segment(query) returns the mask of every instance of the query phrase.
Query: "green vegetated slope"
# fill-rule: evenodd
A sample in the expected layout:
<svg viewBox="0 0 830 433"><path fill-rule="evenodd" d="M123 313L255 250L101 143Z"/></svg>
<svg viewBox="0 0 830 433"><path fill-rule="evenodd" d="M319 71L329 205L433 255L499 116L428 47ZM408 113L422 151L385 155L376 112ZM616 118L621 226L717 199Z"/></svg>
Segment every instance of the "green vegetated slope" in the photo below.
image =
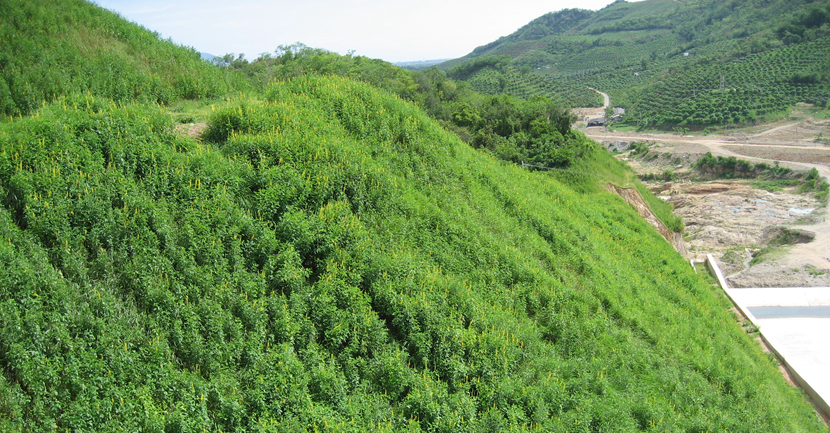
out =
<svg viewBox="0 0 830 433"><path fill-rule="evenodd" d="M72 92L86 92L120 101L139 101L167 103L183 98L192 99L225 95L232 89L243 90L246 82L201 60L198 52L160 39L158 34L126 21L118 15L83 0L35 1L3 0L0 5L0 115L30 114L43 103Z"/></svg>
<svg viewBox="0 0 830 433"><path fill-rule="evenodd" d="M435 71L385 80L386 65L364 59L307 57L319 66L281 59L282 69L212 70L186 56L170 58L166 71L189 71L192 82L224 83L207 92L171 97L226 97L211 114L203 142L174 134L172 117L153 92L121 96L93 86L114 77L112 70L90 71L89 86L68 86L51 96L45 94L0 127L0 431L506 431L824 431L803 395L784 381L771 358L736 323L725 302L621 199L604 191L603 184L638 185L626 167L573 131L555 131L532 115L549 100L517 102L507 97L449 96L463 88ZM487 145L474 148L458 138L465 130L526 144L556 152L562 143L586 144L562 171L533 172L499 159ZM166 52L187 52L155 37L124 62L151 69ZM79 55L54 64L55 76L73 76L84 55L97 62L89 41L79 44ZM31 30L59 16L43 3L33 10ZM86 33L137 29L108 14L110 28L93 23ZM41 63L20 63L19 75L35 77ZM54 5L92 12L100 9L67 0ZM321 69L338 65L352 68L349 74ZM228 96L228 92L251 89L252 96ZM61 43L43 36L41 47Z"/></svg>
<svg viewBox="0 0 830 433"><path fill-rule="evenodd" d="M513 429L549 431L822 431L822 425L802 395L783 380L771 359L738 325L714 292L628 205L594 186L596 180L574 173L565 180L504 163L473 150L409 103L365 85L341 78L302 77L268 87L261 100L239 99L216 110L204 143L171 134L170 118L161 108L118 104L88 95L61 98L30 117L0 125L0 364L0 427L3 431L102 430L163 431L503 431ZM608 154L595 154L594 166L610 165Z"/></svg>
<svg viewBox="0 0 830 433"><path fill-rule="evenodd" d="M226 64L247 77L260 89L273 81L313 75L336 75L364 82L393 93L403 99L415 103L445 127L474 147L490 153L504 160L519 164L524 162L540 167L562 169L574 164L584 155L592 153L596 144L570 128L575 119L572 114L560 104L545 97L538 96L526 100L508 95L487 95L474 91L464 82L450 79L441 71L435 69L419 72L403 70L381 60L349 55L343 56L325 50L310 48L299 43L289 46L281 46L272 56L269 52L250 62L240 55L225 55Z"/></svg>
<svg viewBox="0 0 830 433"><path fill-rule="evenodd" d="M573 106L599 106L602 101L585 88L590 86L610 93L614 105L627 108L626 123L646 127L684 125L701 126L751 122L779 115L797 102L827 105L830 95L830 4L826 0L808 1L761 0L729 1L694 0L681 2L670 0L648 0L639 2L618 1L599 11L569 9L542 16L510 35L476 49L469 56L442 64L451 77L468 80L475 89L491 93L505 92L522 97L543 94Z"/></svg>

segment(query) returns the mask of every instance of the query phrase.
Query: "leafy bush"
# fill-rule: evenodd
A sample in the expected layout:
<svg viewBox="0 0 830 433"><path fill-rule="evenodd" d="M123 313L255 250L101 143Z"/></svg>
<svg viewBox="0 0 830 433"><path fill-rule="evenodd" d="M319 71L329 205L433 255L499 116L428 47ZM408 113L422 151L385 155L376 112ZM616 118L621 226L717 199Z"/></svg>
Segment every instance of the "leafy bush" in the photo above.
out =
<svg viewBox="0 0 830 433"><path fill-rule="evenodd" d="M647 181L657 181L670 182L678 179L678 176L671 170L664 170L663 173L657 174L653 173L649 173L641 177L642 180Z"/></svg>
<svg viewBox="0 0 830 433"><path fill-rule="evenodd" d="M765 163L753 164L747 161L738 159L733 156L726 157L720 156L715 157L708 151L707 153L692 164L692 167L703 173L717 177L728 178L738 177L739 178L753 178L761 176L783 177L792 173L792 170L777 165L772 167Z"/></svg>
<svg viewBox="0 0 830 433"><path fill-rule="evenodd" d="M574 192L581 183L575 173L567 186L553 174L529 172L474 151L409 103L346 79L305 77L269 87L263 102L240 100L218 108L210 122L217 142L198 142L172 134L172 120L158 108L119 104L87 95L59 99L30 117L0 126L0 363L0 422L5 430L40 431L86 429L252 431L297 429L479 431L495 428L563 430L576 425L633 430L652 424L670 429L821 430L806 401L784 382L772 363L737 325L709 288L631 208L605 192ZM598 172L618 163L609 155L597 153L577 164L594 164Z"/></svg>
<svg viewBox="0 0 830 433"><path fill-rule="evenodd" d="M0 40L2 44L0 55L0 114L19 115L31 113L44 103L68 94L88 92L117 101L137 101L166 104L182 98L192 99L222 96L234 89L240 91L247 88L244 80L227 70L215 67L201 60L198 52L191 48L181 47L161 39L159 35L127 21L116 14L83 0L35 1L10 0L0 3Z"/></svg>
<svg viewBox="0 0 830 433"><path fill-rule="evenodd" d="M826 205L828 200L828 196L830 189L830 184L828 184L827 179L819 176L818 170L812 167L804 178L804 182L799 187L799 191L804 192L815 192L817 198L822 204Z"/></svg>

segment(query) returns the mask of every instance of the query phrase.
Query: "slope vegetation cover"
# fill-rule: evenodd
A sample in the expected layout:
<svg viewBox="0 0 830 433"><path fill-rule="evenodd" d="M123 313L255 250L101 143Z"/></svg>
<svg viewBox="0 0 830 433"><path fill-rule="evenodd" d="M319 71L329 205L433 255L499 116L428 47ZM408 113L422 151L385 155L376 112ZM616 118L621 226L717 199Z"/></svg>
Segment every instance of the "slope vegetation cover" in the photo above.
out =
<svg viewBox="0 0 830 433"><path fill-rule="evenodd" d="M805 1L762 0L734 1L693 0L680 2L673 0L647 0L639 2L618 1L599 11L569 9L542 16L510 35L480 47L466 57L442 64L450 77L468 80L475 90L490 93L507 93L525 98L543 94L572 107L601 106L601 100L586 87L596 88L610 94L614 105L627 108L625 122L643 127L703 126L753 122L780 115L798 101L827 106L830 95L830 4L827 0Z"/></svg>
<svg viewBox="0 0 830 433"><path fill-rule="evenodd" d="M250 74L193 61L192 53L86 3L67 0L21 6L14 44L2 44L5 68L18 52L45 58L72 48L46 36L63 37L59 10L80 19L88 15L104 21L65 21L79 33L121 37L80 39L77 54L58 58L48 72L40 61L14 63L14 75L37 78L38 71L71 78L54 87L29 81L40 93L13 108L16 117L0 125L0 431L432 431L822 431L822 426L802 395L783 381L773 362L735 322L724 302L627 204L602 189L605 182L638 186L631 171L576 133L538 122L536 106L561 113L544 99L521 104L503 96L481 99L501 111L465 127L479 98L434 71L415 76L391 71L381 62L340 57L301 74L302 62L282 62L282 71L266 68ZM496 141L535 131L584 145L565 171L529 172L465 144L459 137L467 127ZM147 79L171 90L170 99L183 106L216 104L202 141L175 134L172 115ZM82 86L74 73L110 55L120 69L88 69ZM338 66L401 97L350 79L315 74L350 75L322 69ZM179 93L176 75L205 91ZM121 33L149 38L127 49ZM138 92L117 93L135 81ZM467 100L449 98L460 87ZM508 121L503 136L492 126ZM402 97L415 101L442 123ZM249 89L253 96L228 96Z"/></svg>
<svg viewBox="0 0 830 433"><path fill-rule="evenodd" d="M0 115L25 115L40 107L43 103L72 92L87 92L119 101L140 101L166 104L182 98L192 99L223 96L232 90L245 90L246 81L202 60L197 50L181 47L160 39L158 34L128 22L116 14L82 0L62 0L58 2L43 0L3 0L0 5Z"/></svg>
<svg viewBox="0 0 830 433"><path fill-rule="evenodd" d="M88 95L62 98L26 118L0 126L0 259L0 428L4 431L101 430L164 431L502 431L510 429L558 431L822 431L821 424L801 395L782 380L772 361L738 326L708 285L620 198L594 190L592 179L581 179L582 193L544 173L530 172L485 156L461 142L412 105L365 85L340 78L303 77L268 87L262 100L240 99L218 109L211 119L206 143L172 135L170 117L160 108L118 104Z"/></svg>
<svg viewBox="0 0 830 433"><path fill-rule="evenodd" d="M508 95L486 95L472 90L463 82L450 79L441 71L434 69L418 72L404 70L381 60L349 55L343 56L325 50L309 48L301 44L282 46L273 55L266 53L250 63L242 55L226 54L223 63L250 78L258 89L275 80L285 80L296 77L312 75L337 75L368 83L417 104L436 120L474 147L490 152L500 158L517 164L524 162L543 167L564 168L593 151L594 143L581 134L572 130L570 126L575 120L571 113L560 104L541 96L525 100Z"/></svg>

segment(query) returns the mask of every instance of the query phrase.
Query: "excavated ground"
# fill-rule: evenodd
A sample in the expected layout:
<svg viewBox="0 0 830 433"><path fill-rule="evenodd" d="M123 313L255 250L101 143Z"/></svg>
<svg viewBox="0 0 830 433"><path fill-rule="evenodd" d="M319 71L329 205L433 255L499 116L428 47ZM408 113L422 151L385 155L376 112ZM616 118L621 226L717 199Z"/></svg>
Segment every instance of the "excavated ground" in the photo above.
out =
<svg viewBox="0 0 830 433"><path fill-rule="evenodd" d="M674 205L676 214L682 217L686 225L684 237L690 258L701 259L709 252L716 256L733 287L763 287L830 286L830 245L828 239L827 209L811 194L803 194L792 188L771 192L753 187L754 180L718 180L701 182L686 180L699 176L690 165L707 152L724 156L735 156L755 163L764 162L803 171L814 165L824 177L830 172L830 148L825 137L830 137L830 119L815 119L806 114L810 106L801 106L796 118L785 119L775 124L755 127L720 135L698 136L680 136L676 134L644 134L628 132L609 132L601 128L586 128L586 134L614 151L640 175L650 174L661 175L670 172L675 179L670 182L652 182L648 184L658 196ZM767 248L785 228L806 233L794 245ZM634 141L649 143L650 151L646 157L631 155L627 148ZM750 265L750 260L759 253L763 256Z"/></svg>
<svg viewBox="0 0 830 433"><path fill-rule="evenodd" d="M787 246L763 256L767 259L749 267L749 262L780 233L783 226L796 228L823 218L823 213L819 209L820 204L814 197L790 191L786 192L771 192L753 188L745 181L717 181L700 183L672 183L654 186L655 191L663 199L674 205L676 214L682 217L686 225L685 239L691 258L702 260L708 252L716 255L732 287L827 286L830 282L830 275L814 267L793 268L779 259L786 255Z"/></svg>

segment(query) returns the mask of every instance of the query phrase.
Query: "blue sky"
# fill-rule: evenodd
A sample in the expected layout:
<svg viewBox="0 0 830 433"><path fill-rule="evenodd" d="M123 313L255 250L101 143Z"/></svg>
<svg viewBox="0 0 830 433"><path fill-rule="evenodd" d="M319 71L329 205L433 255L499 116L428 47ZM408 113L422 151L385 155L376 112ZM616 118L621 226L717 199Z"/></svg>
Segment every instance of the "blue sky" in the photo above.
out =
<svg viewBox="0 0 830 433"><path fill-rule="evenodd" d="M93 0L98 4L179 43L211 54L244 53L249 60L264 52L273 52L278 46L301 42L307 45L344 54L351 50L357 55L383 59L391 62L461 57L479 46L511 33L531 20L548 12L569 8L600 9L614 0L419 0L403 2L385 0L295 0L291 1L239 0Z"/></svg>

